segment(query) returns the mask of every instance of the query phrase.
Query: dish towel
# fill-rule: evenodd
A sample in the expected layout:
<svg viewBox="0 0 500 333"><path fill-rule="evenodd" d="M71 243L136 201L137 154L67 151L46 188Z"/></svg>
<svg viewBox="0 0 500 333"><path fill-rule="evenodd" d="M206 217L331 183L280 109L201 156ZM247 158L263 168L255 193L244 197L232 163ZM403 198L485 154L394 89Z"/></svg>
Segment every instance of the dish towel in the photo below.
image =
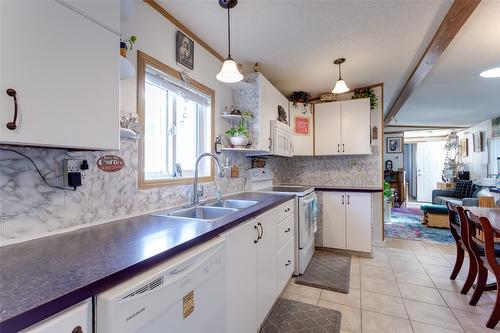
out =
<svg viewBox="0 0 500 333"><path fill-rule="evenodd" d="M316 233L318 228L317 226L318 212L319 212L317 202L317 198L314 198L310 205L310 207L312 214L313 232Z"/></svg>

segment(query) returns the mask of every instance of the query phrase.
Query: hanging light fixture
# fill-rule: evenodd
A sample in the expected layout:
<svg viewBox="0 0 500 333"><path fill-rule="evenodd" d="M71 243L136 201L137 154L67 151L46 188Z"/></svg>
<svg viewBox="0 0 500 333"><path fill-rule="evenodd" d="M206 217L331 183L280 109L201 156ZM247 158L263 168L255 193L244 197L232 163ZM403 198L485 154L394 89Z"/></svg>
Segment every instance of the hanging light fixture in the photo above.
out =
<svg viewBox="0 0 500 333"><path fill-rule="evenodd" d="M233 83L241 81L243 79L243 75L241 74L235 61L232 59L230 45L231 47L230 28L230 9L235 7L239 1L236 0L219 0L219 4L222 8L227 9L228 17L228 56L223 63L221 71L216 75L217 80L228 83Z"/></svg>
<svg viewBox="0 0 500 333"><path fill-rule="evenodd" d="M331 93L338 94L348 92L350 89L342 78L341 75L341 64L345 62L346 58L339 58L334 61L334 65L335 64L339 66L339 76L334 88Z"/></svg>

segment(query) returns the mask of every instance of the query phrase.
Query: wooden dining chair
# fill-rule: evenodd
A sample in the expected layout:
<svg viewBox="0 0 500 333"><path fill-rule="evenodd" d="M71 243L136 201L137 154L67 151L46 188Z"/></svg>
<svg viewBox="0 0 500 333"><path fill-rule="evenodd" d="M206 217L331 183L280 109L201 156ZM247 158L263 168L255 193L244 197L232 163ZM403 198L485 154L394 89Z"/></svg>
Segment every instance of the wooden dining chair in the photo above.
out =
<svg viewBox="0 0 500 333"><path fill-rule="evenodd" d="M464 284L460 292L463 294L467 294L472 287L476 278L478 270L478 266L471 248L469 244L468 229L468 225L464 209L450 202L446 203L449 213L449 217L450 231L455 240L457 253L457 256L454 267L450 276L450 279L455 280L462 266L464 258L464 253L467 252L469 259L469 270Z"/></svg>
<svg viewBox="0 0 500 333"><path fill-rule="evenodd" d="M485 217L479 217L473 214L469 210L466 213L468 220L481 228L484 248L485 257L481 257L483 267L494 274L497 282L497 294L495 306L486 324L486 327L493 329L497 324L500 319L500 292L498 289L498 282L500 278L500 264L497 260L497 256L495 252L495 233L489 220Z"/></svg>

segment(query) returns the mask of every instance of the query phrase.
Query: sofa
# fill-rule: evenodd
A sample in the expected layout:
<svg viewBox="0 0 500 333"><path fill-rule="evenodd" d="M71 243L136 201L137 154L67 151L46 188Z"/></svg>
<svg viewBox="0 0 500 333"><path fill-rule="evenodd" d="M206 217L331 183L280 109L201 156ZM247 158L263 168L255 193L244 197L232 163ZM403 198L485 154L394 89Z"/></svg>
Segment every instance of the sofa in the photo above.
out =
<svg viewBox="0 0 500 333"><path fill-rule="evenodd" d="M463 206L479 206L479 199L477 196L478 192L484 187L473 184L472 195L473 196L460 199L460 198L455 197L455 190L446 190L436 189L432 191L432 203L436 205L446 205L447 201Z"/></svg>

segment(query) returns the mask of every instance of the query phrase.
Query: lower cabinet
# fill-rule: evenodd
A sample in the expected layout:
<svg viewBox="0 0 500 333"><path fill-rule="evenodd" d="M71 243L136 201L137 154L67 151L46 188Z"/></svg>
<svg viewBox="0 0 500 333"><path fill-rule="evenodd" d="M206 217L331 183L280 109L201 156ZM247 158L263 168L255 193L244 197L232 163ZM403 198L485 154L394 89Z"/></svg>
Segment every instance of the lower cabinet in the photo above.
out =
<svg viewBox="0 0 500 333"><path fill-rule="evenodd" d="M344 249L363 252L372 252L372 246L371 193L358 192L323 192L323 246L333 248Z"/></svg>
<svg viewBox="0 0 500 333"><path fill-rule="evenodd" d="M86 301L66 310L35 325L21 332L27 333L54 333L58 332L79 333L92 333L92 319L91 300Z"/></svg>
<svg viewBox="0 0 500 333"><path fill-rule="evenodd" d="M226 332L255 333L263 323L284 286L293 273L294 266L293 232L288 231L290 238L281 248L278 239L279 224L281 217L284 221L293 216L293 210L287 206L293 206L293 200L271 210L236 227L221 235L225 238L226 260ZM286 210L287 215L283 216Z"/></svg>

